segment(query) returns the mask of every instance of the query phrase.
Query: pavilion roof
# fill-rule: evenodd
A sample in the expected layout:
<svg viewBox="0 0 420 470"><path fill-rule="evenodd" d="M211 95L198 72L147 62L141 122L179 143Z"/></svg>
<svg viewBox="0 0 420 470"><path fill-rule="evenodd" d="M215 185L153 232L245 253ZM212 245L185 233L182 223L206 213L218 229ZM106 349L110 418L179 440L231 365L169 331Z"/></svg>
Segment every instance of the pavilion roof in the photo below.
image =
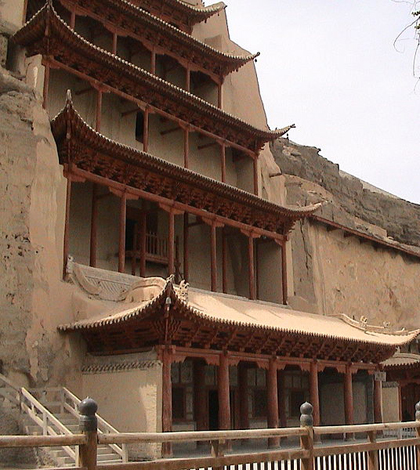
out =
<svg viewBox="0 0 420 470"><path fill-rule="evenodd" d="M52 121L52 131L57 143L60 163L74 165L80 169L153 194L166 199L168 203L177 202L205 210L209 214L232 219L253 228L285 234L291 229L295 221L311 214L319 208L319 204L303 207L280 206L240 189L213 179L136 149L116 142L95 131L84 121L74 108L70 93L68 95L65 107Z"/></svg>
<svg viewBox="0 0 420 470"><path fill-rule="evenodd" d="M170 277L166 280L151 277L150 287L146 278L142 278L125 293L125 302L116 303L114 308L99 316L60 326L60 331L81 331L92 352L114 352L139 348L162 343L165 339L178 346L266 354L290 357L311 358L358 362L380 362L390 357L398 347L411 341L419 332L389 332L380 327L371 327L362 322L358 323L343 315L327 316L291 310L287 307L262 301L251 301L245 298L188 288L176 287ZM80 284L88 287L89 281L86 276Z"/></svg>
<svg viewBox="0 0 420 470"><path fill-rule="evenodd" d="M210 133L229 145L238 146L245 151L258 152L266 142L272 141L286 133L292 126L273 131L259 129L176 86L92 44L73 31L58 15L49 1L29 22L14 35L14 41L28 49L29 54L41 54L54 66L60 67L94 84L100 85L105 89L116 93L148 106L166 116L175 118L194 129Z"/></svg>
<svg viewBox="0 0 420 470"><path fill-rule="evenodd" d="M66 8L73 9L109 25L140 41L147 47L172 56L181 63L197 69L210 72L214 76L219 79L238 69L250 61L254 60L259 54L244 54L240 55L222 52L196 39L190 35L155 16L126 0L59 0Z"/></svg>
<svg viewBox="0 0 420 470"><path fill-rule="evenodd" d="M384 370L388 371L404 369L420 369L420 356L419 354L403 352L396 352L394 355L385 361L383 363Z"/></svg>

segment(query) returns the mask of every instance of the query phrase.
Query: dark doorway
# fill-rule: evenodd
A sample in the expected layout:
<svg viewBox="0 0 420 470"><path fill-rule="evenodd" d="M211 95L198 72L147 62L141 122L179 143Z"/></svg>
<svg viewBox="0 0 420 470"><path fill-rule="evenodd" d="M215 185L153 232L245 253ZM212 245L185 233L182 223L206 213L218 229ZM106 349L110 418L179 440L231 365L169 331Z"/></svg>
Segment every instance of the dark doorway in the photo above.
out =
<svg viewBox="0 0 420 470"><path fill-rule="evenodd" d="M218 391L216 390L210 390L208 400L209 400L209 404L208 408L209 412L209 430L218 430L219 428L219 422L218 418L219 406Z"/></svg>

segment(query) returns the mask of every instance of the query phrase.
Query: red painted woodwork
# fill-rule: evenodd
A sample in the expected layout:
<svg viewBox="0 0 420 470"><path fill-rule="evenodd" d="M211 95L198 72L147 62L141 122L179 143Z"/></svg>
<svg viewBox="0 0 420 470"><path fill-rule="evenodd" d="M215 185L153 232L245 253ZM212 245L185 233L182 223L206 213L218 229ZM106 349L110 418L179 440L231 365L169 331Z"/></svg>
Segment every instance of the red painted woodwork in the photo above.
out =
<svg viewBox="0 0 420 470"><path fill-rule="evenodd" d="M249 421L249 412L248 389L248 368L246 363L240 362L238 365L238 381L239 403L239 420L240 418L239 427L241 429L249 429L250 426Z"/></svg>
<svg viewBox="0 0 420 470"><path fill-rule="evenodd" d="M312 362L310 366L310 401L313 407L313 417L315 426L320 426L320 409L319 394L318 371L318 366L317 362Z"/></svg>
<svg viewBox="0 0 420 470"><path fill-rule="evenodd" d="M140 228L140 276L145 278L146 274L146 252L147 230L147 214L143 211L141 215Z"/></svg>
<svg viewBox="0 0 420 470"><path fill-rule="evenodd" d="M92 187L92 191L91 214L91 221L90 244L90 266L96 267L97 259L97 230L98 208L98 185L93 183Z"/></svg>
<svg viewBox="0 0 420 470"><path fill-rule="evenodd" d="M67 177L66 199L65 220L64 229L63 252L63 278L66 274L66 270L67 262L69 254L69 246L70 224L70 216L71 198L72 182L71 177Z"/></svg>
<svg viewBox="0 0 420 470"><path fill-rule="evenodd" d="M125 248L126 226L126 206L127 194L125 191L120 198L120 211L119 234L119 244L118 267L118 272L125 272Z"/></svg>
<svg viewBox="0 0 420 470"><path fill-rule="evenodd" d="M211 291L216 292L217 290L217 227L215 223L210 225L211 235Z"/></svg>
<svg viewBox="0 0 420 470"><path fill-rule="evenodd" d="M184 249L183 254L184 260L183 264L184 272L184 278L188 283L189 275L189 217L188 212L184 213Z"/></svg>
<svg viewBox="0 0 420 470"><path fill-rule="evenodd" d="M227 293L228 286L227 275L227 252L228 248L227 246L226 231L224 227L222 229L222 287L223 293Z"/></svg>
<svg viewBox="0 0 420 470"><path fill-rule="evenodd" d="M223 82L219 82L218 85L218 107L221 109L223 109Z"/></svg>
<svg viewBox="0 0 420 470"><path fill-rule="evenodd" d="M207 408L205 405L207 398L206 394L205 379L205 361L194 361L193 377L194 383L194 406L195 418L198 431L208 429L207 416Z"/></svg>
<svg viewBox="0 0 420 470"><path fill-rule="evenodd" d="M49 92L50 72L50 65L47 63L45 63L44 68L44 74L43 95L43 107L45 110L48 106L49 101L49 95L48 97Z"/></svg>
<svg viewBox="0 0 420 470"><path fill-rule="evenodd" d="M255 275L254 252L254 239L251 235L248 238L248 256L249 278L249 298L252 300L256 299L255 298Z"/></svg>
<svg viewBox="0 0 420 470"><path fill-rule="evenodd" d="M75 11L71 11L70 22L70 28L74 30L75 29L76 15Z"/></svg>
<svg viewBox="0 0 420 470"><path fill-rule="evenodd" d="M153 50L151 52L151 70L150 70L153 75L156 75L156 52L157 51Z"/></svg>
<svg viewBox="0 0 420 470"><path fill-rule="evenodd" d="M162 351L162 432L172 432L172 389L171 374L172 354L166 347ZM162 454L167 457L171 456L172 452L171 443L164 443L162 446Z"/></svg>
<svg viewBox="0 0 420 470"><path fill-rule="evenodd" d="M168 213L168 275L175 274L175 259L174 255L175 255L174 249L175 237L175 223L174 219L175 215L171 209Z"/></svg>
<svg viewBox="0 0 420 470"><path fill-rule="evenodd" d="M226 148L225 144L221 144L220 146L221 162L221 180L222 182L226 182Z"/></svg>
<svg viewBox="0 0 420 470"><path fill-rule="evenodd" d="M382 423L383 421L382 400L382 382L374 379L374 422L377 423Z"/></svg>
<svg viewBox="0 0 420 470"><path fill-rule="evenodd" d="M219 410L218 416L219 418L219 430L226 430L230 429L231 425L230 398L229 373L229 361L227 356L224 352L220 356L220 361L218 369L218 388Z"/></svg>
<svg viewBox="0 0 420 470"><path fill-rule="evenodd" d="M286 305L288 304L288 281L287 276L288 278L287 267L287 251L286 240L283 240L281 244L281 248L282 270L282 294L283 304Z"/></svg>
<svg viewBox="0 0 420 470"><path fill-rule="evenodd" d="M354 413L353 392L352 373L351 366L347 365L344 376L344 396L345 418L345 424L350 425L354 424ZM353 435L347 435L347 439L350 439L354 437Z"/></svg>
<svg viewBox="0 0 420 470"><path fill-rule="evenodd" d="M115 56L117 54L118 40L118 36L114 31L113 35L112 52Z"/></svg>
<svg viewBox="0 0 420 470"><path fill-rule="evenodd" d="M149 118L150 112L149 107L144 108L143 135L143 150L144 152L148 152L149 140Z"/></svg>
<svg viewBox="0 0 420 470"><path fill-rule="evenodd" d="M102 98L103 98L101 90L96 90L97 94L96 107L96 114L95 127L97 132L101 132L101 127L102 107Z"/></svg>
<svg viewBox="0 0 420 470"><path fill-rule="evenodd" d="M278 370L278 389L279 417L280 427L283 428L287 427L286 406L286 398L285 385L284 370Z"/></svg>
<svg viewBox="0 0 420 470"><path fill-rule="evenodd" d="M187 127L184 131L184 168L189 168L189 130Z"/></svg>
<svg viewBox="0 0 420 470"><path fill-rule="evenodd" d="M253 160L253 184L254 194L257 195L258 195L258 160L256 156Z"/></svg>
<svg viewBox="0 0 420 470"><path fill-rule="evenodd" d="M269 363L269 367L267 371L267 423L269 428L278 428L279 423L278 404L278 392L277 371L276 362L272 359ZM279 446L280 442L279 438L269 438L268 442L268 446L271 448Z"/></svg>

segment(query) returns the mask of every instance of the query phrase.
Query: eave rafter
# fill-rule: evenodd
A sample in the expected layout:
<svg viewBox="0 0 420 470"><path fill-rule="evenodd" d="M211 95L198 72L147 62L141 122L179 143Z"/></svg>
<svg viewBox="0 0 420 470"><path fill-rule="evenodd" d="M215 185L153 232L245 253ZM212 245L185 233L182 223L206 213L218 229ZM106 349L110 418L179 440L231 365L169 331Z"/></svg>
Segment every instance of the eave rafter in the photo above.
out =
<svg viewBox="0 0 420 470"><path fill-rule="evenodd" d="M112 92L143 107L148 106L153 111L167 118L179 121L180 125L191 126L192 130L216 137L228 145L256 158L258 153L265 143L272 141L286 133L290 127L273 131L258 129L182 89L165 81L101 48L93 45L74 32L57 14L49 1L26 25L12 37L17 44L27 48L29 55L42 54L45 62L53 67L60 68L88 82L93 86L100 86L104 90Z"/></svg>
<svg viewBox="0 0 420 470"><path fill-rule="evenodd" d="M168 23L159 19L140 8L125 0L59 0L62 5L70 11L74 11L79 15L88 16L95 20L100 22L109 30L131 38L142 43L148 50L164 53L176 59L180 64L193 70L199 70L210 75L218 84L228 74L237 70L250 61L254 60L260 54L244 55L236 55L221 52L199 41Z"/></svg>

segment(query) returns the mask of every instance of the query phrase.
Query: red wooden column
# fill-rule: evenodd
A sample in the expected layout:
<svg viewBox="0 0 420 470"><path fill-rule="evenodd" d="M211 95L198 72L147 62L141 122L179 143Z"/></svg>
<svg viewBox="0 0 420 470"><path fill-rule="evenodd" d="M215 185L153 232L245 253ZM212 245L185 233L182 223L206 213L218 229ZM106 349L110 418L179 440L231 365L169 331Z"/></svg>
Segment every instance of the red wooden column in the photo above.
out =
<svg viewBox="0 0 420 470"><path fill-rule="evenodd" d="M227 242L225 229L223 226L222 231L222 287L223 293L227 293L228 284L227 279Z"/></svg>
<svg viewBox="0 0 420 470"><path fill-rule="evenodd" d="M92 191L91 214L91 221L90 244L90 266L96 267L97 261L97 229L98 207L98 185L94 183L92 187Z"/></svg>
<svg viewBox="0 0 420 470"><path fill-rule="evenodd" d="M280 427L283 428L287 427L286 407L285 406L286 403L285 384L284 370L278 370L278 393L279 413Z"/></svg>
<svg viewBox="0 0 420 470"><path fill-rule="evenodd" d="M382 391L382 383L380 380L376 380L374 376L374 422L377 423L382 423L383 421L382 400L383 402Z"/></svg>
<svg viewBox="0 0 420 470"><path fill-rule="evenodd" d="M222 182L226 182L226 146L224 143L220 145L221 166L221 180Z"/></svg>
<svg viewBox="0 0 420 470"><path fill-rule="evenodd" d="M253 178L254 194L257 195L258 195L258 157L256 154L253 159Z"/></svg>
<svg viewBox="0 0 420 470"><path fill-rule="evenodd" d="M223 109L223 79L221 78L219 83L218 84L218 107L221 109Z"/></svg>
<svg viewBox="0 0 420 470"><path fill-rule="evenodd" d="M217 226L214 220L211 226L211 292L217 292Z"/></svg>
<svg viewBox="0 0 420 470"><path fill-rule="evenodd" d="M184 129L184 166L185 168L189 168L189 137L190 131L188 127Z"/></svg>
<svg viewBox="0 0 420 470"><path fill-rule="evenodd" d="M256 297L255 273L254 238L258 238L260 235L256 234L253 232L248 232L242 231L248 238L248 260L249 282L249 298L254 301Z"/></svg>
<svg viewBox="0 0 420 470"><path fill-rule="evenodd" d="M153 75L156 75L156 54L155 50L152 50L151 53L151 70L150 70Z"/></svg>
<svg viewBox="0 0 420 470"><path fill-rule="evenodd" d="M314 426L320 426L320 414L319 393L318 370L318 363L314 360L310 365L310 401L313 407L313 412Z"/></svg>
<svg viewBox="0 0 420 470"><path fill-rule="evenodd" d="M126 192L123 192L120 199L120 209L119 232L119 244L118 267L118 272L125 272L125 248L126 226L126 206L127 196Z"/></svg>
<svg viewBox="0 0 420 470"><path fill-rule="evenodd" d="M71 176L69 173L67 176L66 205L65 220L64 229L63 252L63 278L66 274L66 270L67 262L69 254L69 246L70 224L70 215L71 197L72 183Z"/></svg>
<svg viewBox="0 0 420 470"><path fill-rule="evenodd" d="M175 216L174 211L170 210L168 213L168 275L175 274L175 266L174 251L175 229Z"/></svg>
<svg viewBox="0 0 420 470"><path fill-rule="evenodd" d="M186 91L190 92L191 84L191 72L190 67L188 64L185 70L186 70Z"/></svg>
<svg viewBox="0 0 420 470"><path fill-rule="evenodd" d="M230 429L231 425L230 402L229 370L229 360L226 353L222 353L219 357L218 378L218 388L219 410L218 414L219 428L221 430L226 430Z"/></svg>
<svg viewBox="0 0 420 470"><path fill-rule="evenodd" d="M199 431L208 429L207 416L207 407L205 406L206 400L205 375L205 363L201 361L195 361L194 364L193 378L194 382L194 402L195 418L198 432Z"/></svg>
<svg viewBox="0 0 420 470"><path fill-rule="evenodd" d="M146 274L146 245L147 223L147 213L142 211L140 222L140 238L139 242L140 246L140 276L145 278Z"/></svg>
<svg viewBox="0 0 420 470"><path fill-rule="evenodd" d="M344 396L345 418L345 424L350 425L354 424L354 411L353 394L352 373L353 373L351 365L347 365L344 375ZM354 434L347 434L347 439L354 439Z"/></svg>
<svg viewBox="0 0 420 470"><path fill-rule="evenodd" d="M95 123L96 121L95 127L96 125L96 131L99 132L101 131L101 127L102 107L103 97L101 89L97 89L96 112L96 118Z"/></svg>
<svg viewBox="0 0 420 470"><path fill-rule="evenodd" d="M150 112L148 107L146 106L144 110L144 113L143 118L144 116L143 125L143 150L144 152L148 152L149 138L149 118Z"/></svg>
<svg viewBox="0 0 420 470"><path fill-rule="evenodd" d="M48 106L49 98L49 93L50 73L50 66L47 62L44 65L44 73L43 94L43 107L45 110Z"/></svg>
<svg viewBox="0 0 420 470"><path fill-rule="evenodd" d="M112 54L117 55L118 40L118 36L116 32L113 32L112 52Z"/></svg>
<svg viewBox="0 0 420 470"><path fill-rule="evenodd" d="M283 304L286 305L288 304L288 281L287 276L288 278L287 265L287 248L286 244L287 240L285 238L282 242L281 246L282 266L282 296Z"/></svg>
<svg viewBox="0 0 420 470"><path fill-rule="evenodd" d="M166 347L162 350L162 432L172 432L172 388L171 375L172 355L171 350ZM162 452L163 456L170 456L172 453L172 447L170 443L162 443Z"/></svg>
<svg viewBox="0 0 420 470"><path fill-rule="evenodd" d="M73 31L75 29L76 15L75 11L73 11L75 10L71 11L70 23L70 27Z"/></svg>
<svg viewBox="0 0 420 470"><path fill-rule="evenodd" d="M183 260L184 274L184 278L188 283L189 275L189 216L187 212L185 212L184 215L184 224L183 228L184 232L184 245L183 256L184 262Z"/></svg>
<svg viewBox="0 0 420 470"><path fill-rule="evenodd" d="M267 412L268 410L267 420L268 428L278 428L279 423L278 406L278 393L277 370L276 360L273 357L269 362L269 367L267 373ZM278 447L280 443L280 439L276 437L268 439L268 448Z"/></svg>
<svg viewBox="0 0 420 470"><path fill-rule="evenodd" d="M239 407L240 429L249 429L249 412L248 389L248 368L246 364L242 362L238 363L238 375L239 397Z"/></svg>

